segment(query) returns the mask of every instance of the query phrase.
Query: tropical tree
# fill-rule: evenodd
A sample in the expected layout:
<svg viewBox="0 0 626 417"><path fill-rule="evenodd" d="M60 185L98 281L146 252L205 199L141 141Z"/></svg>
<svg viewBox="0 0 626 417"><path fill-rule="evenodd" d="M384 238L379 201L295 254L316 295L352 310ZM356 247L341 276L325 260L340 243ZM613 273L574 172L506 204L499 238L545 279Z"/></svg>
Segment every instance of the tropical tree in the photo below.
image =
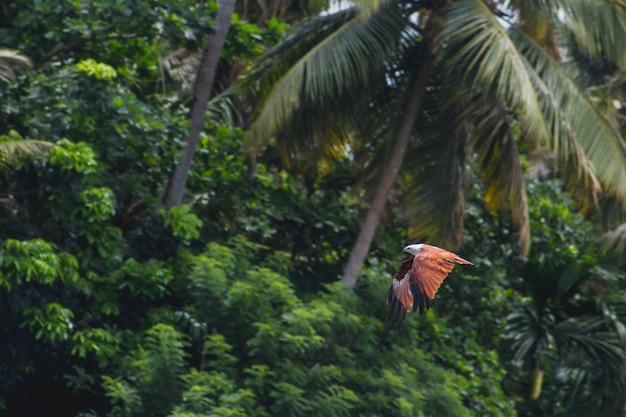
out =
<svg viewBox="0 0 626 417"><path fill-rule="evenodd" d="M257 2L257 7L249 5L247 1L237 7L236 0L222 0L217 11L215 33L210 36L200 59L185 49L178 50L171 56L175 62L180 60L177 56L182 56L183 60L200 62L194 68L194 86L189 115L191 120L191 132L185 139L185 146L180 164L174 167L163 200L165 207L173 207L182 203L188 177L197 147L203 130L206 113L212 93L221 92L220 97L213 97L217 105L229 102L229 86L238 75L241 69L245 64L241 62L230 62L224 66L224 61L228 61L228 57L223 56L222 51L232 20L236 31L241 23L239 16L233 12L240 11L244 19L250 17L257 21L258 26L268 26L270 30L280 32L281 25L276 18L286 19L290 21L299 20L310 14L318 12L327 4L327 0L310 0L304 1L280 0L267 2L263 0ZM231 71L226 75L227 81L225 85L215 88L220 81L220 72L225 72L222 67L232 66ZM252 38L246 38L249 44L255 43ZM237 49L237 44L230 49ZM190 65L185 66L188 70Z"/></svg>
<svg viewBox="0 0 626 417"><path fill-rule="evenodd" d="M185 139L185 145L181 163L173 168L172 174L164 198L164 206L170 208L181 204L190 168L193 160L193 156L200 140L200 136L204 125L205 115L210 97L217 67L237 0L222 0L217 12L215 33L210 36L203 51L194 86L194 94L190 109L191 127L191 132Z"/></svg>
<svg viewBox="0 0 626 417"><path fill-rule="evenodd" d="M539 200L531 206L532 228L537 231L533 236L533 246L528 260L518 272L522 282L520 289L525 300L509 314L504 332L506 344L513 349L512 362L520 367L522 376L530 383L517 392L525 392L530 401L521 404L531 415L541 415L538 410L550 410L554 413L568 415L621 415L625 406L626 390L626 329L624 325L624 301L619 277L608 264L604 264L591 237L591 225L578 214L572 213L568 207L568 201L560 199L553 184L530 184L531 192Z"/></svg>
<svg viewBox="0 0 626 417"><path fill-rule="evenodd" d="M364 179L378 181L362 227L344 273L344 283L353 285L370 246L392 187L399 183L405 187L406 214L414 221L409 236L453 247L461 245L465 171L471 161L479 167L484 185L484 197L493 213L507 208L519 231L520 255L528 255L530 234L523 168L519 150L544 150L554 155L557 171L581 197L596 197L602 189L622 203L626 201L626 147L617 129L560 62L568 43L561 40L561 33L594 58L603 56L622 68L625 64L623 44L626 40L626 12L624 6L610 1L519 1L447 0L416 2L393 0L382 2L360 1L350 8L312 19L295 28L287 41L271 50L257 62L246 83L260 103L253 115L249 146L258 153L273 136L287 166L298 166L302 172L315 176L325 164L347 154L362 161ZM602 33L580 27L589 27L589 18L596 22L592 27L603 27Z"/></svg>

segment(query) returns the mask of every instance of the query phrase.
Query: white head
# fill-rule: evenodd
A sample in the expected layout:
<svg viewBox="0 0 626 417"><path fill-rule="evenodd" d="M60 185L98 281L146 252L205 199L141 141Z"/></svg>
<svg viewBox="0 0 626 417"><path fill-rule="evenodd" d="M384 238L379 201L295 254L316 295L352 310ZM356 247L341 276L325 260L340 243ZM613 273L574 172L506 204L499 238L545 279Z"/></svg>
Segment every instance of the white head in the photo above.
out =
<svg viewBox="0 0 626 417"><path fill-rule="evenodd" d="M422 244L413 244L406 246L403 250L403 252L405 252L415 256L416 255L418 255L422 250Z"/></svg>

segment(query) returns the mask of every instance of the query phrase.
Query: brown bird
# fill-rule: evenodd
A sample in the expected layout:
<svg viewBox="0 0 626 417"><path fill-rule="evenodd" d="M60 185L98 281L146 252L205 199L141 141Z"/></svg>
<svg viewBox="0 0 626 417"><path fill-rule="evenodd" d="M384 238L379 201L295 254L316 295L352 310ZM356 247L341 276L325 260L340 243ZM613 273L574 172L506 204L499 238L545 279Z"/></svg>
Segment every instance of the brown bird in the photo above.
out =
<svg viewBox="0 0 626 417"><path fill-rule="evenodd" d="M387 322L399 324L400 320L404 320L408 311L415 311L419 308L420 315L430 308L430 300L434 298L442 282L453 269L455 263L473 265L473 263L464 259L453 253L435 246L424 244L413 244L405 247L403 251L414 256L401 263L393 279L387 295L387 304L391 306Z"/></svg>

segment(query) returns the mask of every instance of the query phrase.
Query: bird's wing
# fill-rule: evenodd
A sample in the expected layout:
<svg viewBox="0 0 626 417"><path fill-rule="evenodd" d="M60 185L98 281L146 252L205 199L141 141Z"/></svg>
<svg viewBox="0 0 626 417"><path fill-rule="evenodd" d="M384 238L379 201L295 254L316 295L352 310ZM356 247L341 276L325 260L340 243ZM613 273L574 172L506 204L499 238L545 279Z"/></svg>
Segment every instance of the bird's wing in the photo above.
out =
<svg viewBox="0 0 626 417"><path fill-rule="evenodd" d="M406 309L410 309L412 306L412 295L410 292L408 275L413 263L413 258L409 258L401 263L393 279L387 295L387 304L392 304L394 298L402 304Z"/></svg>
<svg viewBox="0 0 626 417"><path fill-rule="evenodd" d="M406 313L412 309L414 313L419 306L420 314L424 314L425 309L430 308L430 302L419 289L417 283L411 281L410 274L413 264L413 258L409 258L401 263L395 275L387 295L387 304L391 306L387 322L397 324L406 318Z"/></svg>
<svg viewBox="0 0 626 417"><path fill-rule="evenodd" d="M410 281L416 284L422 294L431 299L433 299L440 286L443 281L453 269L455 263L473 265L472 263L449 251L436 247L424 244L420 253L413 258L412 268L409 273L409 277Z"/></svg>
<svg viewBox="0 0 626 417"><path fill-rule="evenodd" d="M393 279L387 294L387 304L390 305L390 309L387 322L397 324L406 317L406 312L411 309L413 302L413 295L410 290L409 271L411 271L413 259L409 258L401 263Z"/></svg>

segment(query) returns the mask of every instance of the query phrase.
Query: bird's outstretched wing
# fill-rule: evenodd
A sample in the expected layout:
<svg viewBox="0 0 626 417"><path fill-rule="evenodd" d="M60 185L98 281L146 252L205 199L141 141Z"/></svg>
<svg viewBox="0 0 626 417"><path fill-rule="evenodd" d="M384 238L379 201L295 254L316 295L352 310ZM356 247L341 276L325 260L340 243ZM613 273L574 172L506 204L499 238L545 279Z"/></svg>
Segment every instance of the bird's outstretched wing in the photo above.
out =
<svg viewBox="0 0 626 417"><path fill-rule="evenodd" d="M473 265L472 263L451 252L437 247L424 244L419 254L402 262L395 275L387 295L387 303L390 307L388 322L397 323L405 318L408 311L416 311L419 307L420 315L430 308L430 300L434 298L443 281L453 269L455 263Z"/></svg>
<svg viewBox="0 0 626 417"><path fill-rule="evenodd" d="M443 281L453 269L455 263L473 265L472 263L449 251L433 246L427 245L423 245L422 252L417 255L413 258L412 267L409 278L411 282L417 283L420 290L425 295L431 299L433 299L440 286Z"/></svg>

